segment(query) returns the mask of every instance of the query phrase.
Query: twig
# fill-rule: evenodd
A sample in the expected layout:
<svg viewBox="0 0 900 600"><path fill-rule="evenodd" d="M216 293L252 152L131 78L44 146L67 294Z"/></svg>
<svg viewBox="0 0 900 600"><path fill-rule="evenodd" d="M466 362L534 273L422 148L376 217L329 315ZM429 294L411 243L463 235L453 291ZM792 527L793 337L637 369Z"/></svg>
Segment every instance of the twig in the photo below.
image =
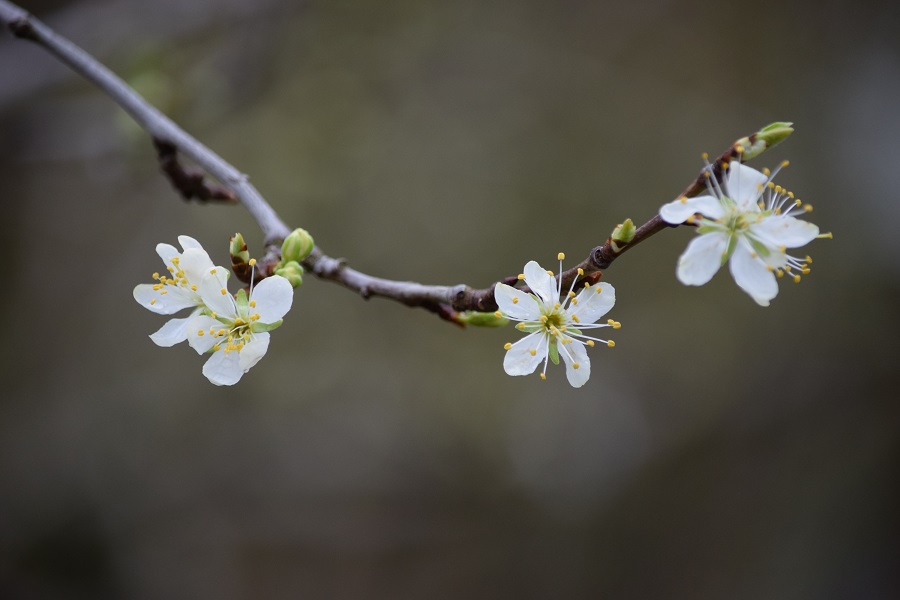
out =
<svg viewBox="0 0 900 600"><path fill-rule="evenodd" d="M163 170L183 196L204 199L237 199L257 222L264 236L267 252L262 262L263 274L269 274L280 259L280 243L291 231L243 174L161 113L121 79L83 50L59 35L21 8L5 0L0 0L0 21L5 23L14 36L31 41L41 46L99 88L127 112L154 140ZM362 298L381 297L391 299L411 307L424 308L457 325L457 311L493 311L498 308L494 298L494 285L478 290L465 285L441 286L391 280L371 276L347 266L346 260L329 257L317 247L303 262L304 268L322 279L332 281L358 293ZM671 226L656 215L637 229L631 242L614 249L610 240L594 248L579 265L561 274L564 289L579 276L578 269L583 269L585 279L595 281L620 254L660 231ZM226 186L210 186L204 182L202 173L187 171L177 163L176 152L181 152ZM716 176L720 176L722 163L738 154L733 145L712 165ZM703 171L681 195L692 196L704 189ZM500 281L515 285L517 277L508 277Z"/></svg>

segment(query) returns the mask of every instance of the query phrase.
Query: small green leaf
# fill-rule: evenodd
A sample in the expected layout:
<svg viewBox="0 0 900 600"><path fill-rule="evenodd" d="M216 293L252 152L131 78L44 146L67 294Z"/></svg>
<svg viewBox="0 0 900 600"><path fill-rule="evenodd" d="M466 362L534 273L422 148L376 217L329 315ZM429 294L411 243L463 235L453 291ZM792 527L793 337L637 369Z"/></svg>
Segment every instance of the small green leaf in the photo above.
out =
<svg viewBox="0 0 900 600"><path fill-rule="evenodd" d="M554 339L549 346L549 357L552 362L555 366L559 364L559 357L557 343Z"/></svg>
<svg viewBox="0 0 900 600"><path fill-rule="evenodd" d="M272 323L261 323L257 321L252 324L251 329L254 333L259 332L264 332L271 331L279 327L283 322L283 320L279 320Z"/></svg>

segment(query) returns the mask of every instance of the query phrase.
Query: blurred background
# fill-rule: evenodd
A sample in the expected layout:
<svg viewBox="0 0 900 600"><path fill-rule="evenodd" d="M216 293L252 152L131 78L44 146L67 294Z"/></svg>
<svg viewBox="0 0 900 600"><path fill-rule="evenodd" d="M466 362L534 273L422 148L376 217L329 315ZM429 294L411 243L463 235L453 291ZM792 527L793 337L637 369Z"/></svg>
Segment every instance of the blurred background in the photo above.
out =
<svg viewBox="0 0 900 600"><path fill-rule="evenodd" d="M616 348L592 350L592 379L581 390L568 387L562 367L549 370L547 382L504 375L502 346L516 331L455 328L432 315L378 299L366 302L338 286L307 277L266 357L234 388L214 388L201 374L203 359L186 346L159 349L147 337L166 321L135 304L131 289L161 267L153 247L189 233L225 265L228 237L239 230L258 251L262 236L241 207L184 203L160 174L150 142L113 103L42 50L0 33L0 188L6 287L0 298L0 598L467 598L884 599L900 597L900 415L897 341L900 336L900 205L894 189L900 132L900 21L894 3L810 2L462 2L34 0L26 8L110 66L189 131L247 174L288 224L308 228L325 251L370 274L431 283L485 286L536 259L550 267L559 251L578 261L626 216L643 223L697 175L704 150L716 155L736 139L778 119L796 122L796 134L753 166L793 163L777 180L816 207L808 218L835 236L800 250L814 257L813 273L798 286L785 281L771 308L758 308L723 271L703 289L679 285L673 269L692 231L666 230L617 261L604 277L618 289Z"/></svg>

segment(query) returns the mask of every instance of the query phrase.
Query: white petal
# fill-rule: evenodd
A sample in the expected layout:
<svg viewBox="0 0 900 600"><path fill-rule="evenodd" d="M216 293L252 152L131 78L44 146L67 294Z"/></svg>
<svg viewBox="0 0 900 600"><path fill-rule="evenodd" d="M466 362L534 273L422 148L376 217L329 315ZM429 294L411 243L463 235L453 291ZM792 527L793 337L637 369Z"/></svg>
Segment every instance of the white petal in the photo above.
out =
<svg viewBox="0 0 900 600"><path fill-rule="evenodd" d="M181 253L170 244L161 243L156 246L156 251L167 267L172 265L172 259L176 257L180 257Z"/></svg>
<svg viewBox="0 0 900 600"><path fill-rule="evenodd" d="M149 310L158 314L173 314L184 309L196 306L196 300L185 291L175 286L164 286L159 290L154 290L154 285L160 284L140 284L133 289L133 296L137 302ZM162 295L162 291L167 292Z"/></svg>
<svg viewBox="0 0 900 600"><path fill-rule="evenodd" d="M529 261L524 268L525 282L545 303L551 306L559 301L559 297L555 278L547 273L536 261Z"/></svg>
<svg viewBox="0 0 900 600"><path fill-rule="evenodd" d="M188 344L201 355L208 351L218 342L224 339L220 337L215 337L214 333L224 327L222 323L214 319L207 315L198 315L190 320L186 325ZM212 328L213 334L209 333Z"/></svg>
<svg viewBox="0 0 900 600"><path fill-rule="evenodd" d="M690 242L684 253L680 256L677 267L677 277L684 285L702 285L708 282L718 270L722 263L723 255L727 250L728 238L724 233L712 232L699 235Z"/></svg>
<svg viewBox="0 0 900 600"><path fill-rule="evenodd" d="M513 376L527 375L533 373L536 368L547 356L548 346L545 334L539 332L535 332L516 342L506 353L503 364L506 373Z"/></svg>
<svg viewBox="0 0 900 600"><path fill-rule="evenodd" d="M495 284L495 291L494 296L501 312L514 319L526 321L538 320L541 315L540 308L536 299L533 295L524 292L502 283Z"/></svg>
<svg viewBox="0 0 900 600"><path fill-rule="evenodd" d="M567 378L570 384L576 388L580 387L586 383L590 376L590 362L584 344L574 339L571 343L559 344L559 352L565 364ZM574 367L577 363L578 367Z"/></svg>
<svg viewBox="0 0 900 600"><path fill-rule="evenodd" d="M187 323L196 315L192 315L185 318L171 319L156 332L149 336L154 343L163 347L170 347L187 340Z"/></svg>
<svg viewBox="0 0 900 600"><path fill-rule="evenodd" d="M671 224L679 224L684 222L693 214L700 213L712 219L720 219L724 214L724 210L719 200L712 196L705 195L686 199L684 202L679 199L666 204L660 209L660 216L667 222Z"/></svg>
<svg viewBox="0 0 900 600"><path fill-rule="evenodd" d="M207 272L203 277L200 283L198 292L203 301L209 309L217 313L222 316L232 319L236 318L236 311L234 299L227 289L225 281L225 271L220 267L216 267L216 273Z"/></svg>
<svg viewBox="0 0 900 600"><path fill-rule="evenodd" d="M735 159L730 165L725 183L725 190L726 195L736 201L741 210L746 210L755 206L764 186L768 180L767 176L762 173L742 164Z"/></svg>
<svg viewBox="0 0 900 600"><path fill-rule="evenodd" d="M241 378L244 372L239 365L239 353L234 351L226 353L223 349L213 353L204 365L202 372L208 378L210 382L216 385L232 385L238 382Z"/></svg>
<svg viewBox="0 0 900 600"><path fill-rule="evenodd" d="M193 284L199 284L202 280L203 276L209 272L214 266L206 252L202 249L188 248L182 256L180 265L183 270L188 281Z"/></svg>
<svg viewBox="0 0 900 600"><path fill-rule="evenodd" d="M293 297L293 286L283 277L275 275L266 278L254 287L250 299L256 302L256 307L250 309L251 315L254 311L260 315L259 323L273 323L281 319L291 308Z"/></svg>
<svg viewBox="0 0 900 600"><path fill-rule="evenodd" d="M802 246L815 239L819 232L819 228L814 224L788 216L772 216L750 226L751 233L756 236L773 245L794 248Z"/></svg>
<svg viewBox="0 0 900 600"><path fill-rule="evenodd" d="M241 349L239 359L239 365L243 372L247 372L251 368L266 354L269 344L270 338L270 334L266 332L254 333L252 340Z"/></svg>
<svg viewBox="0 0 900 600"><path fill-rule="evenodd" d="M577 327L577 323L583 323L588 324L596 322L599 318L606 314L615 304L615 289L611 284L603 282L588 288L583 288L576 298L578 303L568 309L569 314L577 316L579 320L572 325Z"/></svg>
<svg viewBox="0 0 900 600"><path fill-rule="evenodd" d="M180 244L185 251L189 249L196 249L203 250L202 246L198 241L191 237L186 235L181 235L177 237Z"/></svg>
<svg viewBox="0 0 900 600"><path fill-rule="evenodd" d="M775 274L771 272L763 260L754 254L749 244L742 239L738 244L729 262L730 270L734 279L738 286L751 296L760 306L768 306L770 300L778 294L778 287Z"/></svg>

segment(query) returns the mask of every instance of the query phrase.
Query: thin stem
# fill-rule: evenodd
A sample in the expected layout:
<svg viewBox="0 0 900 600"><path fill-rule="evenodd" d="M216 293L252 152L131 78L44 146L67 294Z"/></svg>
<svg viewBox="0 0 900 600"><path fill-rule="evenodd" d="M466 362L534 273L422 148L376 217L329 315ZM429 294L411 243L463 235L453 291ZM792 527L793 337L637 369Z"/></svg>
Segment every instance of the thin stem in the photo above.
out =
<svg viewBox="0 0 900 600"><path fill-rule="evenodd" d="M6 0L0 0L0 19L16 37L34 42L71 67L75 72L94 84L127 112L153 138L162 159L174 161L176 152L181 152L227 187L223 189L206 185L199 174L186 172L177 165L161 163L173 183L185 195L185 189L194 190L195 194L210 194L213 199L227 199L231 192L256 221L263 234L267 248L262 275L269 275L280 258L280 242L292 231L249 181L248 177L185 131L151 105L121 79L83 50L42 23L20 7ZM391 299L411 307L424 308L451 322L461 323L456 318L457 310L495 311L494 285L479 290L465 285L441 286L391 280L371 276L347 266L346 260L329 257L317 247L303 262L304 268L320 278L338 283L365 298L380 297ZM666 228L673 227L656 215L638 228L632 241L614 250L610 240L594 248L578 266L561 274L563 288L570 286L579 277L578 268L584 269L584 280L596 281L620 254ZM704 189L702 171L681 195L692 197ZM722 162L738 155L733 144L713 165L716 176L720 176ZM505 284L516 284L515 276L502 279Z"/></svg>

